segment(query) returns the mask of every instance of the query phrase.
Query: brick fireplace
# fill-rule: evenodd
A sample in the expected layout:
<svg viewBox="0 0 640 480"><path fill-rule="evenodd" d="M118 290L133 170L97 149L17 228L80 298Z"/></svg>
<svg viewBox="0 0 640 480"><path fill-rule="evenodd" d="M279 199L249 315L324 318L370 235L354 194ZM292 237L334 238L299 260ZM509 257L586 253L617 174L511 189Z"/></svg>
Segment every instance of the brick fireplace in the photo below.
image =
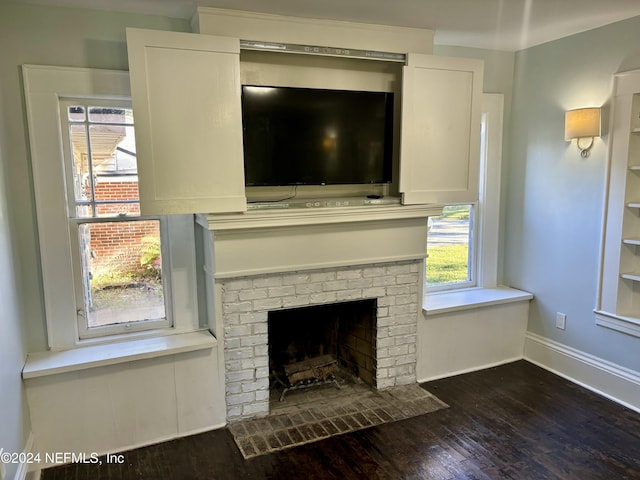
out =
<svg viewBox="0 0 640 480"><path fill-rule="evenodd" d="M270 392L269 321L270 313L294 309L372 299L375 316L368 355L372 357L370 373L360 374L364 381L379 389L416 383L417 327L420 314L428 216L441 214L441 207L434 205L401 205L397 204L362 207L264 210L254 210L239 214L222 214L206 216L206 226L213 234L207 270L215 309L211 330L222 344L220 376L224 376L227 421L232 422L268 415ZM356 364L355 370L367 369Z"/></svg>
<svg viewBox="0 0 640 480"><path fill-rule="evenodd" d="M375 371L374 386L379 389L416 382L416 360L417 320L421 261L405 261L365 265L242 277L221 281L224 334L225 375L227 418L231 421L266 415L269 411L269 378L268 317L270 311L315 305L325 305L352 300L375 299L377 303L375 337Z"/></svg>

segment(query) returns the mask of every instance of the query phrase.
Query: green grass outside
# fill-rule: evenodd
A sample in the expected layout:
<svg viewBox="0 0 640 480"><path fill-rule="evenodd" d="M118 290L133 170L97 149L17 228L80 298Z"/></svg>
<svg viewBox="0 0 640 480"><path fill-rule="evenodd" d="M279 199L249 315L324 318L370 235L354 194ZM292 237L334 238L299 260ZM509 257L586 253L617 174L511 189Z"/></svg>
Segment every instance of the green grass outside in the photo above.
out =
<svg viewBox="0 0 640 480"><path fill-rule="evenodd" d="M455 283L467 281L468 269L468 244L458 244L454 245L431 247L428 252L428 257L426 263L426 276L428 285L437 284Z"/></svg>

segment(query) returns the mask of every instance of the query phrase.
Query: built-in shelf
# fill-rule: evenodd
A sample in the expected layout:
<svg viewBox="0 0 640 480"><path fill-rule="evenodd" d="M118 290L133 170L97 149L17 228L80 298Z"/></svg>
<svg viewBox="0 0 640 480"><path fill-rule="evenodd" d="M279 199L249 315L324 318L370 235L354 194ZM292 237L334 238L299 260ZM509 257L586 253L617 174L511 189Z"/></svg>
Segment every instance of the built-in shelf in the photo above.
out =
<svg viewBox="0 0 640 480"><path fill-rule="evenodd" d="M624 279L640 282L640 273L622 273L621 276Z"/></svg>
<svg viewBox="0 0 640 480"><path fill-rule="evenodd" d="M640 134L640 127L635 127L637 128L633 128L631 131L632 134L636 134L636 135Z"/></svg>
<svg viewBox="0 0 640 480"><path fill-rule="evenodd" d="M623 239L623 243L629 245L631 245L640 246L640 239L632 238L625 238L627 239Z"/></svg>
<svg viewBox="0 0 640 480"><path fill-rule="evenodd" d="M627 207L632 208L640 208L640 202L631 202L627 204Z"/></svg>
<svg viewBox="0 0 640 480"><path fill-rule="evenodd" d="M640 165L629 165L629 170L634 171L640 171Z"/></svg>

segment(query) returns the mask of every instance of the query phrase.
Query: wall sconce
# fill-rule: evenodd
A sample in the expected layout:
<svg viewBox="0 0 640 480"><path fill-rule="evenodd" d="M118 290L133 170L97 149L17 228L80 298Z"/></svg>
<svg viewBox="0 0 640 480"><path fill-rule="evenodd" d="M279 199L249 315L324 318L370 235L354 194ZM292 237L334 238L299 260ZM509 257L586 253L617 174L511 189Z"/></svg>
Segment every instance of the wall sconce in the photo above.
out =
<svg viewBox="0 0 640 480"><path fill-rule="evenodd" d="M582 157L585 158L589 156L589 152L593 145L595 137L599 137L601 133L601 112L600 108L582 108L565 112L565 140L570 141L575 138ZM581 146L581 140L590 138L589 144L585 146Z"/></svg>

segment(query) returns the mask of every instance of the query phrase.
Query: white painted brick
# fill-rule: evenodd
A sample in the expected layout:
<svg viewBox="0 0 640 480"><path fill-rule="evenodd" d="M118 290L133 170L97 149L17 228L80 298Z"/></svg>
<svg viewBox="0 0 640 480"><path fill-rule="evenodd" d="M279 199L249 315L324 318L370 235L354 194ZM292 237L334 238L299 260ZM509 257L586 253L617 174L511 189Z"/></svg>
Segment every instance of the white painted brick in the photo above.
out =
<svg viewBox="0 0 640 480"><path fill-rule="evenodd" d="M267 322L268 318L268 312L255 312L240 314L240 323L244 324L249 323L249 324Z"/></svg>
<svg viewBox="0 0 640 480"><path fill-rule="evenodd" d="M323 291L338 291L342 290L347 289L347 285L348 285L346 280L339 280L334 281L330 281L324 282L322 283L322 287Z"/></svg>
<svg viewBox="0 0 640 480"><path fill-rule="evenodd" d="M389 374L389 369L387 368L378 368L376 371L376 378L379 382L381 379L385 379L388 378ZM380 384L378 382L378 388L380 388Z"/></svg>
<svg viewBox="0 0 640 480"><path fill-rule="evenodd" d="M410 265L410 272L413 273L419 273L422 269L422 261L418 261L420 262L415 262L411 264Z"/></svg>
<svg viewBox="0 0 640 480"><path fill-rule="evenodd" d="M363 277L380 277L385 275L385 271L384 267L365 267L363 270Z"/></svg>
<svg viewBox="0 0 640 480"><path fill-rule="evenodd" d="M397 316L404 315L412 313L417 313L417 306L414 302L414 304L394 305L389 307L389 316Z"/></svg>
<svg viewBox="0 0 640 480"><path fill-rule="evenodd" d="M371 278L367 278L365 279L361 278L359 279L352 279L347 281L348 288L356 289L356 288L360 289L369 288L373 286L373 279Z"/></svg>
<svg viewBox="0 0 640 480"><path fill-rule="evenodd" d="M378 350L389 347L395 346L395 341L394 337L386 337L384 338L378 338L376 341L376 347Z"/></svg>
<svg viewBox="0 0 640 480"><path fill-rule="evenodd" d="M392 347L388 349L389 355L390 357L394 357L408 354L408 346L406 345L402 345L398 346Z"/></svg>
<svg viewBox="0 0 640 480"><path fill-rule="evenodd" d="M393 378L379 378L381 379L377 379L376 384L378 389L384 389L389 388L395 386L395 382Z"/></svg>
<svg viewBox="0 0 640 480"><path fill-rule="evenodd" d="M395 379L395 383L397 386L404 385L409 385L415 383L416 383L416 375L414 374L408 374L410 375L401 376L397 376Z"/></svg>
<svg viewBox="0 0 640 480"><path fill-rule="evenodd" d="M368 298L377 298L386 296L385 287L380 286L378 287L374 287L364 288L363 291L363 297Z"/></svg>
<svg viewBox="0 0 640 480"><path fill-rule="evenodd" d="M409 294L405 295L396 295L396 304L398 305L411 304L415 304L417 299L415 294Z"/></svg>
<svg viewBox="0 0 640 480"><path fill-rule="evenodd" d="M262 378L267 378L268 380L269 374L269 367L259 367L255 369L255 377L259 379Z"/></svg>
<svg viewBox="0 0 640 480"><path fill-rule="evenodd" d="M360 269L355 269L351 270L344 270L336 272L336 278L337 280L348 279L358 279L362 277L362 270Z"/></svg>
<svg viewBox="0 0 640 480"><path fill-rule="evenodd" d="M242 360L226 360L225 363L225 367L226 371L237 371L242 370Z"/></svg>
<svg viewBox="0 0 640 480"><path fill-rule="evenodd" d="M264 400L268 401L270 396L270 393L267 386L267 390L259 390L255 392L256 401L264 401Z"/></svg>
<svg viewBox="0 0 640 480"><path fill-rule="evenodd" d="M378 369L391 367L396 365L396 359L392 357L382 359L378 359L377 363L377 367Z"/></svg>
<svg viewBox="0 0 640 480"><path fill-rule="evenodd" d="M386 297L379 298L378 301L378 307L384 307L388 306L395 305L395 296L384 296Z"/></svg>
<svg viewBox="0 0 640 480"><path fill-rule="evenodd" d="M239 292L237 291L230 291L232 292L227 292L223 293L222 298L222 302L227 303L237 303L239 300Z"/></svg>
<svg viewBox="0 0 640 480"><path fill-rule="evenodd" d="M242 384L238 382L234 383L227 384L226 389L226 393L227 395L232 394L238 394L242 392Z"/></svg>
<svg viewBox="0 0 640 480"><path fill-rule="evenodd" d="M226 338L237 337L247 335L251 335L252 331L251 325L247 324L248 325L232 326L225 326L224 330Z"/></svg>
<svg viewBox="0 0 640 480"><path fill-rule="evenodd" d="M374 277L373 280L373 286L386 286L395 285L396 283L396 276L382 276L378 277Z"/></svg>
<svg viewBox="0 0 640 480"><path fill-rule="evenodd" d="M268 325L267 321L262 323L255 323L251 325L253 335L254 334L264 334L268 333Z"/></svg>
<svg viewBox="0 0 640 480"><path fill-rule="evenodd" d="M337 301L337 292L323 292L325 293L312 294L308 297L311 304L317 304L328 303Z"/></svg>
<svg viewBox="0 0 640 480"><path fill-rule="evenodd" d="M251 302L241 302L239 303L225 303L223 306L223 312L226 314L231 313L235 313L248 312L252 310L252 306Z"/></svg>
<svg viewBox="0 0 640 480"><path fill-rule="evenodd" d="M395 339L395 344L396 346L403 345L415 345L417 341L417 336L415 335L408 335L404 336L390 337Z"/></svg>
<svg viewBox="0 0 640 480"><path fill-rule="evenodd" d="M228 419L238 418L241 416L242 412L242 406L238 406L230 407L228 405L227 410L227 415Z"/></svg>
<svg viewBox="0 0 640 480"><path fill-rule="evenodd" d="M349 300L353 300L362 299L362 290L358 289L353 289L355 290L342 290L337 292L337 297L338 301Z"/></svg>
<svg viewBox="0 0 640 480"><path fill-rule="evenodd" d="M391 286L387 287L386 291L387 295L406 295L412 293L411 290L412 285L405 284L403 285Z"/></svg>
<svg viewBox="0 0 640 480"><path fill-rule="evenodd" d="M320 282L331 281L336 279L336 272L334 271L324 271L320 272L315 272L310 274L310 276L309 281L313 283L314 282Z"/></svg>
<svg viewBox="0 0 640 480"><path fill-rule="evenodd" d="M407 274L405 275L396 275L397 283L398 284L417 283L418 281L418 275L416 274Z"/></svg>
<svg viewBox="0 0 640 480"><path fill-rule="evenodd" d="M415 313L411 314L412 313L405 315L397 315L393 316L396 325L417 325L417 317Z"/></svg>
<svg viewBox="0 0 640 480"><path fill-rule="evenodd" d="M309 282L310 278L309 274L299 273L293 274L287 274L283 275L282 279L283 285L296 285L305 284Z"/></svg>
<svg viewBox="0 0 640 480"><path fill-rule="evenodd" d="M305 306L310 304L310 295L296 295L298 296L282 297L282 306L285 308L289 308L296 307Z"/></svg>
<svg viewBox="0 0 640 480"><path fill-rule="evenodd" d="M230 349L225 351L225 360L240 360L250 358L255 354L252 348L240 348L238 349Z"/></svg>
<svg viewBox="0 0 640 480"><path fill-rule="evenodd" d="M242 370L268 366L268 357L254 357L246 359L240 361L240 368Z"/></svg>
<svg viewBox="0 0 640 480"><path fill-rule="evenodd" d="M233 406L234 405L239 405L254 402L255 398L255 392L246 392L244 393L227 395L226 398L227 405Z"/></svg>
<svg viewBox="0 0 640 480"><path fill-rule="evenodd" d="M240 347L240 338L225 338L224 342L225 352L229 349L235 349Z"/></svg>
<svg viewBox="0 0 640 480"><path fill-rule="evenodd" d="M252 335L241 338L241 346L246 347L258 345L267 344L268 340L267 339L267 335L261 334L257 335Z"/></svg>
<svg viewBox="0 0 640 480"><path fill-rule="evenodd" d="M266 390L268 392L269 387L269 383L268 379L262 379L252 382L244 382L241 384L242 388L242 392L254 392L254 395L256 395L256 401L257 399L257 392Z"/></svg>
<svg viewBox="0 0 640 480"><path fill-rule="evenodd" d="M414 355L403 355L405 356L395 357L395 363L394 361L395 366L408 365L414 365L416 361L416 359Z"/></svg>
<svg viewBox="0 0 640 480"><path fill-rule="evenodd" d="M254 288L259 288L276 287L281 286L283 281L281 276L270 276L257 278L253 281Z"/></svg>
<svg viewBox="0 0 640 480"><path fill-rule="evenodd" d="M226 376L226 380L228 383L239 382L250 380L254 379L254 374L253 370L246 370L248 371L232 372L227 372Z"/></svg>
<svg viewBox="0 0 640 480"><path fill-rule="evenodd" d="M249 279L238 279L234 280L230 280L223 283L223 291L230 291L248 289L252 288L252 281Z"/></svg>
<svg viewBox="0 0 640 480"><path fill-rule="evenodd" d="M389 316L385 317L378 317L377 320L377 326L378 328L385 327L389 327L395 325L396 325L396 321L394 317L390 317Z"/></svg>
<svg viewBox="0 0 640 480"><path fill-rule="evenodd" d="M278 287L270 287L268 290L268 294L270 298L276 297L280 297L294 295L296 294L296 287L292 286L280 286Z"/></svg>
<svg viewBox="0 0 640 480"><path fill-rule="evenodd" d="M256 356L268 356L268 346L266 343L263 345L257 345L253 347L253 354Z"/></svg>
<svg viewBox="0 0 640 480"><path fill-rule="evenodd" d="M411 265L405 264L400 264L398 265L390 265L385 268L385 270L386 274L391 275L407 274L411 273L410 266Z"/></svg>
<svg viewBox="0 0 640 480"><path fill-rule="evenodd" d="M239 299L242 301L247 301L259 299L264 299L269 297L267 289L261 289L257 288L259 289L243 290L239 292Z"/></svg>
<svg viewBox="0 0 640 480"><path fill-rule="evenodd" d="M267 311L282 308L282 298L278 297L276 298L270 298L262 300L255 300L253 303L253 310L265 310Z"/></svg>
<svg viewBox="0 0 640 480"><path fill-rule="evenodd" d="M261 401L257 402L247 405L243 405L242 410L242 416L245 417L261 416L269 413L269 406L268 401Z"/></svg>
<svg viewBox="0 0 640 480"><path fill-rule="evenodd" d="M316 293L322 293L322 283L318 282L316 283L311 283L296 285L295 292L298 295L302 295Z"/></svg>
<svg viewBox="0 0 640 480"><path fill-rule="evenodd" d="M417 325L397 325L388 327L389 331L389 336L393 337L400 336L415 334L417 330Z"/></svg>
<svg viewBox="0 0 640 480"><path fill-rule="evenodd" d="M378 307L377 310L377 317L378 319L386 317L389 315L389 308L387 307Z"/></svg>
<svg viewBox="0 0 640 480"><path fill-rule="evenodd" d="M223 324L226 325L235 325L240 324L240 314L236 313L231 313L229 314L225 314L223 317Z"/></svg>

